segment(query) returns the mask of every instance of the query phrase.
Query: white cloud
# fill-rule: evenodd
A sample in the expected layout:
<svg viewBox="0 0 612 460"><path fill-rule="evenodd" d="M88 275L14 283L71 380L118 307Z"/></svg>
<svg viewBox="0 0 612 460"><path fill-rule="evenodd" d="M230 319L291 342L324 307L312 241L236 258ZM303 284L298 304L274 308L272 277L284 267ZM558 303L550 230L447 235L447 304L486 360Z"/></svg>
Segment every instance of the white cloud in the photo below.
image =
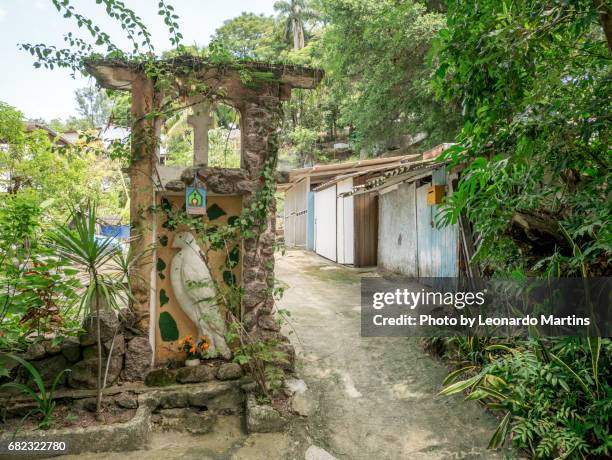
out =
<svg viewBox="0 0 612 460"><path fill-rule="evenodd" d="M0 22L2 22L6 16L7 14L7 12L3 9L0 6Z"/></svg>

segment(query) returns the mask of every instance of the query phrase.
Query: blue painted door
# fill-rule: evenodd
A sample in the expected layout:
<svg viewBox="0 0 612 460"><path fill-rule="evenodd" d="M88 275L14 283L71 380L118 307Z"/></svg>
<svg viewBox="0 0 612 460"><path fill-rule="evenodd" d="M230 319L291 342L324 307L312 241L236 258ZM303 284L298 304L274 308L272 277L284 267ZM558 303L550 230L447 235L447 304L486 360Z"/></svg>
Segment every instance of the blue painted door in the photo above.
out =
<svg viewBox="0 0 612 460"><path fill-rule="evenodd" d="M315 205L314 192L309 191L307 194L307 248L313 252L315 248Z"/></svg>
<svg viewBox="0 0 612 460"><path fill-rule="evenodd" d="M458 277L457 252L457 244L458 232L456 224L440 228L435 228L435 217L439 211L440 205L431 206L427 204L427 191L429 184L417 188L417 243L419 278Z"/></svg>

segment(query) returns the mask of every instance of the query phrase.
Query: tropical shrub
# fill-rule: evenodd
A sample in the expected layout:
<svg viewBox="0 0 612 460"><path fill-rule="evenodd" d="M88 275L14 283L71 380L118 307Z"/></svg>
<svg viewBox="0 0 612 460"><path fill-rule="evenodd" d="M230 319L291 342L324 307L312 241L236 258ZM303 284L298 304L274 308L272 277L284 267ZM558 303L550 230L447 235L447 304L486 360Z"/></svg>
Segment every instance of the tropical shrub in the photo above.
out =
<svg viewBox="0 0 612 460"><path fill-rule="evenodd" d="M603 276L610 273L612 246L610 195L610 148L611 126L609 118L610 64L612 45L609 16L612 10L609 1L483 1L475 2L458 0L449 3L446 25L434 40L436 75L434 86L447 103L461 104L464 126L449 156L467 166L454 193L449 197L443 222L456 222L461 212L469 219L478 238L476 259L491 273L532 272L558 276L580 275Z"/></svg>
<svg viewBox="0 0 612 460"><path fill-rule="evenodd" d="M129 264L125 260L121 248L112 236L101 240L96 238L96 206L91 202L84 208L73 211L72 228L66 225L58 227L55 231L50 234L50 242L54 250L73 263L75 267L85 274L87 280L83 290L80 294L80 306L87 311L89 316L93 315L96 320L97 350L98 367L97 378L97 412L101 411L103 380L102 346L100 332L100 318L102 309L119 309L122 304L127 304L131 298L129 284L126 279L128 274L125 270L129 269Z"/></svg>
<svg viewBox="0 0 612 460"><path fill-rule="evenodd" d="M447 395L468 391L467 400L483 400L489 408L504 413L501 422L490 441L489 448L501 447L508 439L515 449L528 451L534 458L605 458L612 452L612 441L609 434L610 419L612 415L612 342L608 339L568 337L545 340L536 338L511 344L492 344L483 348L488 362L480 369L474 365L469 365L449 374L445 382L446 386L439 394ZM462 376L469 376L463 380L457 380Z"/></svg>
<svg viewBox="0 0 612 460"><path fill-rule="evenodd" d="M24 191L6 196L0 205L0 286L0 348L5 349L19 348L25 337L34 332L40 335L47 332L72 333L77 325L74 321L77 292L81 284L74 276L76 272L66 259L59 257L45 245L40 243L44 238L45 231L42 227L44 207L39 201L37 193L30 191Z"/></svg>

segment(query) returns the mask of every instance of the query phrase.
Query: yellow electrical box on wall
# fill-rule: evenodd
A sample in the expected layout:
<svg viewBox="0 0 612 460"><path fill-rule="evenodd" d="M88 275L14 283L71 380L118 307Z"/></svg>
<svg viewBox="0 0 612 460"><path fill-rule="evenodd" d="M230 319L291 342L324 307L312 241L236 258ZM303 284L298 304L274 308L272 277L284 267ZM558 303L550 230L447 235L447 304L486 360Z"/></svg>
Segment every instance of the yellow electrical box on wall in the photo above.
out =
<svg viewBox="0 0 612 460"><path fill-rule="evenodd" d="M427 204L430 206L440 204L445 194L445 185L433 185L428 188L427 193Z"/></svg>

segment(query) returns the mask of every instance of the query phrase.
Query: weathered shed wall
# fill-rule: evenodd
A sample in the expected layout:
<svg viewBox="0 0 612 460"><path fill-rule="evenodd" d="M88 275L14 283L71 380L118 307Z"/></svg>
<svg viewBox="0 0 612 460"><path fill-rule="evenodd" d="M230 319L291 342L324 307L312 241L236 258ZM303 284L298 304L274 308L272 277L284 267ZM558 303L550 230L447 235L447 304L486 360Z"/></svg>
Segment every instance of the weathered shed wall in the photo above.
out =
<svg viewBox="0 0 612 460"><path fill-rule="evenodd" d="M315 203L314 192L308 191L307 194L307 249L313 251L315 250Z"/></svg>
<svg viewBox="0 0 612 460"><path fill-rule="evenodd" d="M436 228L435 224L436 216L440 209L438 205L431 206L427 205L427 190L430 185L446 185L446 172L444 167L432 172L432 176L409 183L403 183L389 189L381 191L379 216L380 220L378 262L382 268L417 278L458 277L458 230L456 224L441 228Z"/></svg>
<svg viewBox="0 0 612 460"><path fill-rule="evenodd" d="M354 235L354 208L353 203L355 199L351 196L339 196L340 194L351 191L353 186L353 179L349 178L338 182L336 186L337 200L337 205L336 209L337 217L337 232L336 236L337 240L337 262L341 264L354 264L354 246L355 242Z"/></svg>
<svg viewBox="0 0 612 460"><path fill-rule="evenodd" d="M336 208L337 204L336 193L336 186L335 184L325 189L315 192L315 251L320 255L333 261L337 261L337 241L336 237L337 225L336 221L337 217Z"/></svg>
<svg viewBox="0 0 612 460"><path fill-rule="evenodd" d="M294 247L295 243L294 237L295 233L294 227L295 223L294 215L295 211L295 191L293 187L285 191L284 200L283 213L283 218L284 244L288 247Z"/></svg>
<svg viewBox="0 0 612 460"><path fill-rule="evenodd" d="M304 248L307 246L308 206L309 180L307 178L298 182L292 187L285 192L284 221L284 231L285 245L288 247L297 247Z"/></svg>
<svg viewBox="0 0 612 460"><path fill-rule="evenodd" d="M395 272L399 272L412 277L418 277L417 262L417 250L415 208L415 183L403 183L385 193L381 193L379 197L379 224L378 257L379 266L384 269Z"/></svg>
<svg viewBox="0 0 612 460"><path fill-rule="evenodd" d="M379 222L378 219L378 196L374 194L363 194L354 196L354 266L359 267L376 266L377 262ZM365 182L367 176L362 176L354 179L354 185L359 185Z"/></svg>

